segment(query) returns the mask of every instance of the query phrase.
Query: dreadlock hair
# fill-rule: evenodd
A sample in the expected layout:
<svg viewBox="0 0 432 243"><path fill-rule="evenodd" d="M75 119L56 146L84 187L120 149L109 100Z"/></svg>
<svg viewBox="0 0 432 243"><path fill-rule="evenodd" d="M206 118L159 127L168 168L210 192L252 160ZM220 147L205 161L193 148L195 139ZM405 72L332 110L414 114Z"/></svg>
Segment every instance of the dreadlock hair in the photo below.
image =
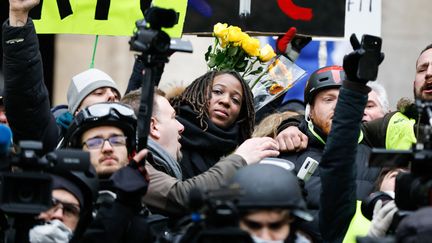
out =
<svg viewBox="0 0 432 243"><path fill-rule="evenodd" d="M211 96L212 85L215 77L224 74L230 74L240 81L243 91L243 97L242 106L238 117L236 121L239 125L242 140L245 140L251 137L255 122L255 112L253 102L253 96L250 88L238 72L234 71L210 71L196 79L187 87L181 95L173 98L171 103L180 114L178 107L183 104L186 104L191 106L194 112L198 114L197 118L200 122L200 125L206 132L208 125L204 118L209 118L208 107Z"/></svg>

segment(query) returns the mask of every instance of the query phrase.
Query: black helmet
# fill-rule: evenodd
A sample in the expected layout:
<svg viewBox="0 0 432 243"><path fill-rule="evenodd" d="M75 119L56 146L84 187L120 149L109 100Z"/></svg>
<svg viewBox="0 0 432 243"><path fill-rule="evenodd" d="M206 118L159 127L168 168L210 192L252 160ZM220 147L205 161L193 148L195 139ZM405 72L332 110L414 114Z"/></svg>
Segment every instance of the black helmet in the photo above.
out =
<svg viewBox="0 0 432 243"><path fill-rule="evenodd" d="M304 92L304 98L305 104L311 104L313 101L316 94L320 91L326 89L334 88L338 88L342 85L342 81L346 79L345 73L342 67L334 65L336 66L329 66L321 68L312 73L307 82Z"/></svg>
<svg viewBox="0 0 432 243"><path fill-rule="evenodd" d="M81 137L84 132L92 128L105 125L114 126L120 128L124 133L127 138L127 146L129 154L135 149L136 139L136 126L137 120L133 110L130 106L120 103L104 102L102 103L98 103L87 107L79 112L75 117L68 129L62 144L67 147L76 148L82 148Z"/></svg>
<svg viewBox="0 0 432 243"><path fill-rule="evenodd" d="M290 171L279 166L268 164L256 164L254 165L247 166L237 171L232 180L232 184L236 184L240 186L244 194L239 197L238 206L240 210L259 209L269 209L274 208L291 209L294 216L311 222L312 217L306 210L306 204L302 195L297 177Z"/></svg>

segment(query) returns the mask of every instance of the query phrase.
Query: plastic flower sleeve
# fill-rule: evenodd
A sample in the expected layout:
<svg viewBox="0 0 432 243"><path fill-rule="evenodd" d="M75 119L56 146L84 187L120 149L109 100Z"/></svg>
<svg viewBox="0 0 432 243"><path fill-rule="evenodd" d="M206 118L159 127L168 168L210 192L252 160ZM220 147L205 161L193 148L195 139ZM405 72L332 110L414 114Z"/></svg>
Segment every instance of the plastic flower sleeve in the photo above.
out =
<svg viewBox="0 0 432 243"><path fill-rule="evenodd" d="M255 111L257 111L270 102L286 92L290 88L307 73L301 68L284 56L281 55L274 59L274 61L270 64L268 66L266 71L251 83L251 87L254 98L254 103Z"/></svg>

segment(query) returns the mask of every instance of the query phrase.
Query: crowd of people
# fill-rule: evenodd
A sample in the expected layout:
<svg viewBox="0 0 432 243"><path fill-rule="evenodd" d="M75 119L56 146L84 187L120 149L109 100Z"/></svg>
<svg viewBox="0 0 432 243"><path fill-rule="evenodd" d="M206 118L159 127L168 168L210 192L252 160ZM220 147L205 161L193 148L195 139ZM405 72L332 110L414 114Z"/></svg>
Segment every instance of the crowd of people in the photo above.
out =
<svg viewBox="0 0 432 243"><path fill-rule="evenodd" d="M116 83L107 73L93 67L72 77L67 92L67 106L50 107L49 95L44 82L41 57L36 32L28 11L39 4L39 0L10 0L9 18L2 26L4 88L0 90L0 125L9 127L12 132L14 145L8 158L21 151L16 145L29 140L42 142L40 156L59 149L72 149L89 152L89 166L79 171L70 170L44 171L50 178L49 208L40 209L39 213L10 212L1 204L0 236L3 242L308 242L425 242L432 238L432 225L425 218L432 213L428 201L415 205L417 211L400 208L396 178L403 174L415 176L407 165L369 167L368 163L372 148L409 149L416 143L429 144L424 139L430 118L412 103L405 104L396 111L390 111L386 92L382 85L359 77L358 64L365 52L354 37L351 41L354 51L344 57L343 66L325 66L311 73L304 89L304 112L288 111L268 115L256 125L252 91L239 73L232 71L209 71L197 78L179 94L169 97L155 86L146 149L137 150L137 127L142 97L140 86L144 65L137 58L126 93L121 93ZM416 63L414 83L414 98L424 101L432 100L432 44L420 53ZM376 55L375 68L383 61L384 55ZM12 166L7 169L19 175L21 170ZM423 172L421 182L428 183L427 172Z"/></svg>

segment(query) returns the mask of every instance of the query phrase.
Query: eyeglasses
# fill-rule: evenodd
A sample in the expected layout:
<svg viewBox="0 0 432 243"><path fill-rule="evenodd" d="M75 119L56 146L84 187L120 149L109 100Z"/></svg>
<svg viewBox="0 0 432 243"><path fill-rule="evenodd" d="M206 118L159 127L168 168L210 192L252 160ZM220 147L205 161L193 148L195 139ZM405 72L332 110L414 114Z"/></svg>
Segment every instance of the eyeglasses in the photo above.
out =
<svg viewBox="0 0 432 243"><path fill-rule="evenodd" d="M63 211L63 215L67 217L79 217L80 212L80 208L78 204L64 202L58 199L54 198L52 198L51 203L52 203L52 207L47 211L50 213L55 213L60 207Z"/></svg>
<svg viewBox="0 0 432 243"><path fill-rule="evenodd" d="M98 137L91 138L85 141L82 145L86 145L88 148L89 149L98 149L102 148L106 140L107 141L108 141L112 147L122 146L126 145L127 138L126 136L116 135L108 138L104 138Z"/></svg>
<svg viewBox="0 0 432 243"><path fill-rule="evenodd" d="M246 219L242 219L242 221L246 226L252 230L259 230L266 227L267 228L271 230L278 230L282 228L284 226L290 223L286 220L288 219L284 219L276 222L265 224L258 222Z"/></svg>

